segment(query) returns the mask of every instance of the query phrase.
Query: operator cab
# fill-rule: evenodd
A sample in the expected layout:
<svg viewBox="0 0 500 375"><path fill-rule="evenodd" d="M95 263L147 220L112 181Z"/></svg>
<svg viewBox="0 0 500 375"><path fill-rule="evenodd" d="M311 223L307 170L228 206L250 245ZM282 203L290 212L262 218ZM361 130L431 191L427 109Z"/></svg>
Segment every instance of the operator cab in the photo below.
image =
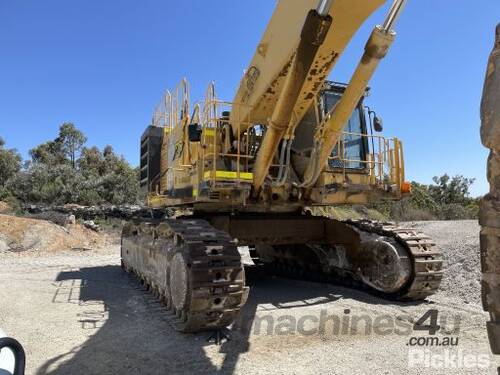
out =
<svg viewBox="0 0 500 375"><path fill-rule="evenodd" d="M369 115L367 120L363 97L354 111L350 119L346 124L344 128L344 133L340 141L332 152L331 158L328 163L331 169L346 169L363 171L367 168L366 160L369 153L368 131L369 127L372 134L373 130L372 118L376 121L377 128L381 130L381 121L372 110L368 110ZM333 82L326 82L317 99L308 111L297 127L292 147L292 160L295 169L299 174L303 174L312 150L314 134L318 125L322 122L340 100L346 88L345 84ZM369 89L367 89L365 96L369 94Z"/></svg>

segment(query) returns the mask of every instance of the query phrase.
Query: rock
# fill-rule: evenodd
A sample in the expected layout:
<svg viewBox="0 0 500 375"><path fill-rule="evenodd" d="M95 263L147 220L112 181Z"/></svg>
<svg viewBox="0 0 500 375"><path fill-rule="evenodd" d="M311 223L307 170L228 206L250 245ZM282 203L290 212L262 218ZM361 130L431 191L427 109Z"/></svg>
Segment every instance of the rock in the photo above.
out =
<svg viewBox="0 0 500 375"><path fill-rule="evenodd" d="M74 215L76 219L93 220L97 218L115 218L127 220L135 218L160 218L164 216L171 216L175 214L175 210L169 209L152 209L148 207L136 205L128 205L116 206L112 205L96 206L82 206L74 204L67 204L63 206L44 206L30 205L24 206L24 209L31 214L37 214L49 212L54 212L67 215Z"/></svg>
<svg viewBox="0 0 500 375"><path fill-rule="evenodd" d="M41 220L49 221L58 225L62 227L67 225L68 220L70 215L63 213L54 211L50 211L45 209L38 212L32 213L29 216L29 217Z"/></svg>
<svg viewBox="0 0 500 375"><path fill-rule="evenodd" d="M0 214L3 213L7 213L12 211L12 209L8 203L6 202L0 201Z"/></svg>
<svg viewBox="0 0 500 375"><path fill-rule="evenodd" d="M492 194L496 195L496 197L500 199L500 150L498 151L492 150L488 159L488 180L490 184L490 190Z"/></svg>
<svg viewBox="0 0 500 375"><path fill-rule="evenodd" d="M482 199L480 204L479 221L482 226L494 228L500 228L500 199L496 198L490 194L488 194Z"/></svg>
<svg viewBox="0 0 500 375"><path fill-rule="evenodd" d="M495 273L500 275L500 251L496 251L500 248L500 229L496 229L485 227L481 230L480 243L482 271L484 273Z"/></svg>
<svg viewBox="0 0 500 375"><path fill-rule="evenodd" d="M95 224L94 221L90 220L86 220L88 221L84 221L83 224L85 227L95 231L98 232L100 229L99 225Z"/></svg>
<svg viewBox="0 0 500 375"><path fill-rule="evenodd" d="M28 212L33 213L39 213L43 211L43 208L39 206L35 205L29 205L28 208Z"/></svg>
<svg viewBox="0 0 500 375"><path fill-rule="evenodd" d="M489 312L491 320L488 324L488 333L493 353L500 354L500 271L499 265L500 255L500 176L500 161L499 157L500 145L500 23L496 29L496 35L495 46L489 58L481 106L481 139L484 145L491 150L488 162L488 180L490 184L490 193L483 198L481 202L479 223L482 225L481 238L482 284L482 298L484 309Z"/></svg>
<svg viewBox="0 0 500 375"><path fill-rule="evenodd" d="M8 251L10 248L10 247L7 242L7 239L4 237L0 235L0 252Z"/></svg>
<svg viewBox="0 0 500 375"><path fill-rule="evenodd" d="M500 42L499 25L497 28L495 47L489 59L484 87L481 108L481 117L482 121L481 132L481 138L484 145L491 149L500 149L500 107L498 104L500 100Z"/></svg>
<svg viewBox="0 0 500 375"><path fill-rule="evenodd" d="M74 248L90 248L97 249L107 244L111 239L115 241L114 235L110 235L102 232L93 232L99 226L95 225L91 226L94 230L90 230L82 225L76 224L66 228L48 221L24 217L4 215L0 215L0 252L6 251L10 252L33 251L51 252L68 250Z"/></svg>
<svg viewBox="0 0 500 375"><path fill-rule="evenodd" d="M65 224L68 225L75 225L76 223L76 219L75 215L72 214L67 217L66 222Z"/></svg>

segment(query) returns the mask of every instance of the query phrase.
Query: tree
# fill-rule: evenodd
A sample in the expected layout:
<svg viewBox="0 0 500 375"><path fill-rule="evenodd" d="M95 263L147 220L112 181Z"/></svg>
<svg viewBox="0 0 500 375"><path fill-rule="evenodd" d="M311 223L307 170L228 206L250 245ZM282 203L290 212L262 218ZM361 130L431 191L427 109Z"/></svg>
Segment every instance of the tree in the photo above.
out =
<svg viewBox="0 0 500 375"><path fill-rule="evenodd" d="M62 150L66 157L70 160L71 164L74 169L76 168L76 163L77 157L84 145L87 141L87 137L79 130L75 127L73 123L63 123L60 128L58 137L55 142L59 142L62 146Z"/></svg>
<svg viewBox="0 0 500 375"><path fill-rule="evenodd" d="M5 148L5 140L0 137L0 187L5 187L6 183L10 179L21 169L21 165L22 159L19 153L14 149L9 149Z"/></svg>
<svg viewBox="0 0 500 375"><path fill-rule="evenodd" d="M441 205L446 204L467 204L470 200L470 188L476 179L470 178L466 178L460 175L451 177L446 174L439 177L433 177L434 185L429 185L429 191L434 200Z"/></svg>
<svg viewBox="0 0 500 375"><path fill-rule="evenodd" d="M101 151L98 147L85 147L87 137L71 123L65 123L60 126L58 137L37 146L29 151L33 162L26 165L22 172L17 167L15 175L10 179L7 190L20 200L26 202L54 205L72 203L87 205L136 203L139 198L139 187L137 170L131 167L124 157L116 154L110 144ZM5 144L0 138L0 145Z"/></svg>
<svg viewBox="0 0 500 375"><path fill-rule="evenodd" d="M23 202L37 203L55 205L70 203L79 203L74 200L77 192L75 187L82 183L83 177L67 163L53 166L41 163L34 163L28 170L18 173L14 178L9 181L8 188L16 197Z"/></svg>
<svg viewBox="0 0 500 375"><path fill-rule="evenodd" d="M82 174L89 177L94 176L102 176L105 172L105 167L103 164L103 156L100 150L95 146L89 148L85 147L82 149L80 157L78 161L78 167Z"/></svg>
<svg viewBox="0 0 500 375"><path fill-rule="evenodd" d="M31 157L33 162L37 163L41 163L49 165L58 165L63 164L67 162L63 148L62 144L57 138L56 140L47 142L39 145L29 151Z"/></svg>

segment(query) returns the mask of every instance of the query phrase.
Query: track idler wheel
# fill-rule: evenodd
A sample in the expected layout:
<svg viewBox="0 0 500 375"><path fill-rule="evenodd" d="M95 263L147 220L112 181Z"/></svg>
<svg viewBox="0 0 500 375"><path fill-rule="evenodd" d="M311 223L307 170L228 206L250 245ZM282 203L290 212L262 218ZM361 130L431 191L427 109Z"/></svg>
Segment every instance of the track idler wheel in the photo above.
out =
<svg viewBox="0 0 500 375"><path fill-rule="evenodd" d="M177 252L173 257L170 267L170 272L169 279L170 289L171 309L176 316L178 320L176 328L181 331L186 331L188 310L191 301L190 296L190 277L188 267L188 265L181 252Z"/></svg>
<svg viewBox="0 0 500 375"><path fill-rule="evenodd" d="M397 243L388 239L378 239L361 243L361 251L362 257L360 260L358 272L363 282L372 288L380 292L388 294L394 294L401 290L410 281L412 274L412 265L406 250Z"/></svg>

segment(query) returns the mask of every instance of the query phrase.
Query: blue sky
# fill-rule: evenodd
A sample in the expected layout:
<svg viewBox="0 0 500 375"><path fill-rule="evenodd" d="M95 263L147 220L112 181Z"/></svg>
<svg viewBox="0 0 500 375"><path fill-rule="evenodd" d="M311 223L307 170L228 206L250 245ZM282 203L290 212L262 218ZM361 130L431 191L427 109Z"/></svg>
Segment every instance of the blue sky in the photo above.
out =
<svg viewBox="0 0 500 375"><path fill-rule="evenodd" d="M276 1L268 0L189 0L179 1L141 0L100 1L94 0L0 0L0 134L26 157L30 148L56 136L58 127L62 122L71 121L87 134L90 144L101 146L111 144L135 166L138 162L138 144L140 135L150 120L153 108L166 88L173 88L184 75L191 81L193 99L201 99L210 80L216 80L219 97L230 100L272 13ZM487 58L493 44L494 27L500 20L500 2L496 0L410 0L397 28L398 38L389 55L382 63L371 83L372 94L367 102L384 118L385 134L402 138L405 146L408 179L430 184L432 176L446 173L476 177L473 195L485 194L488 190L484 171L487 152L481 146L479 136L479 105ZM330 77L338 81L348 80L359 58L371 28L382 21L386 7L369 19L357 35Z"/></svg>

